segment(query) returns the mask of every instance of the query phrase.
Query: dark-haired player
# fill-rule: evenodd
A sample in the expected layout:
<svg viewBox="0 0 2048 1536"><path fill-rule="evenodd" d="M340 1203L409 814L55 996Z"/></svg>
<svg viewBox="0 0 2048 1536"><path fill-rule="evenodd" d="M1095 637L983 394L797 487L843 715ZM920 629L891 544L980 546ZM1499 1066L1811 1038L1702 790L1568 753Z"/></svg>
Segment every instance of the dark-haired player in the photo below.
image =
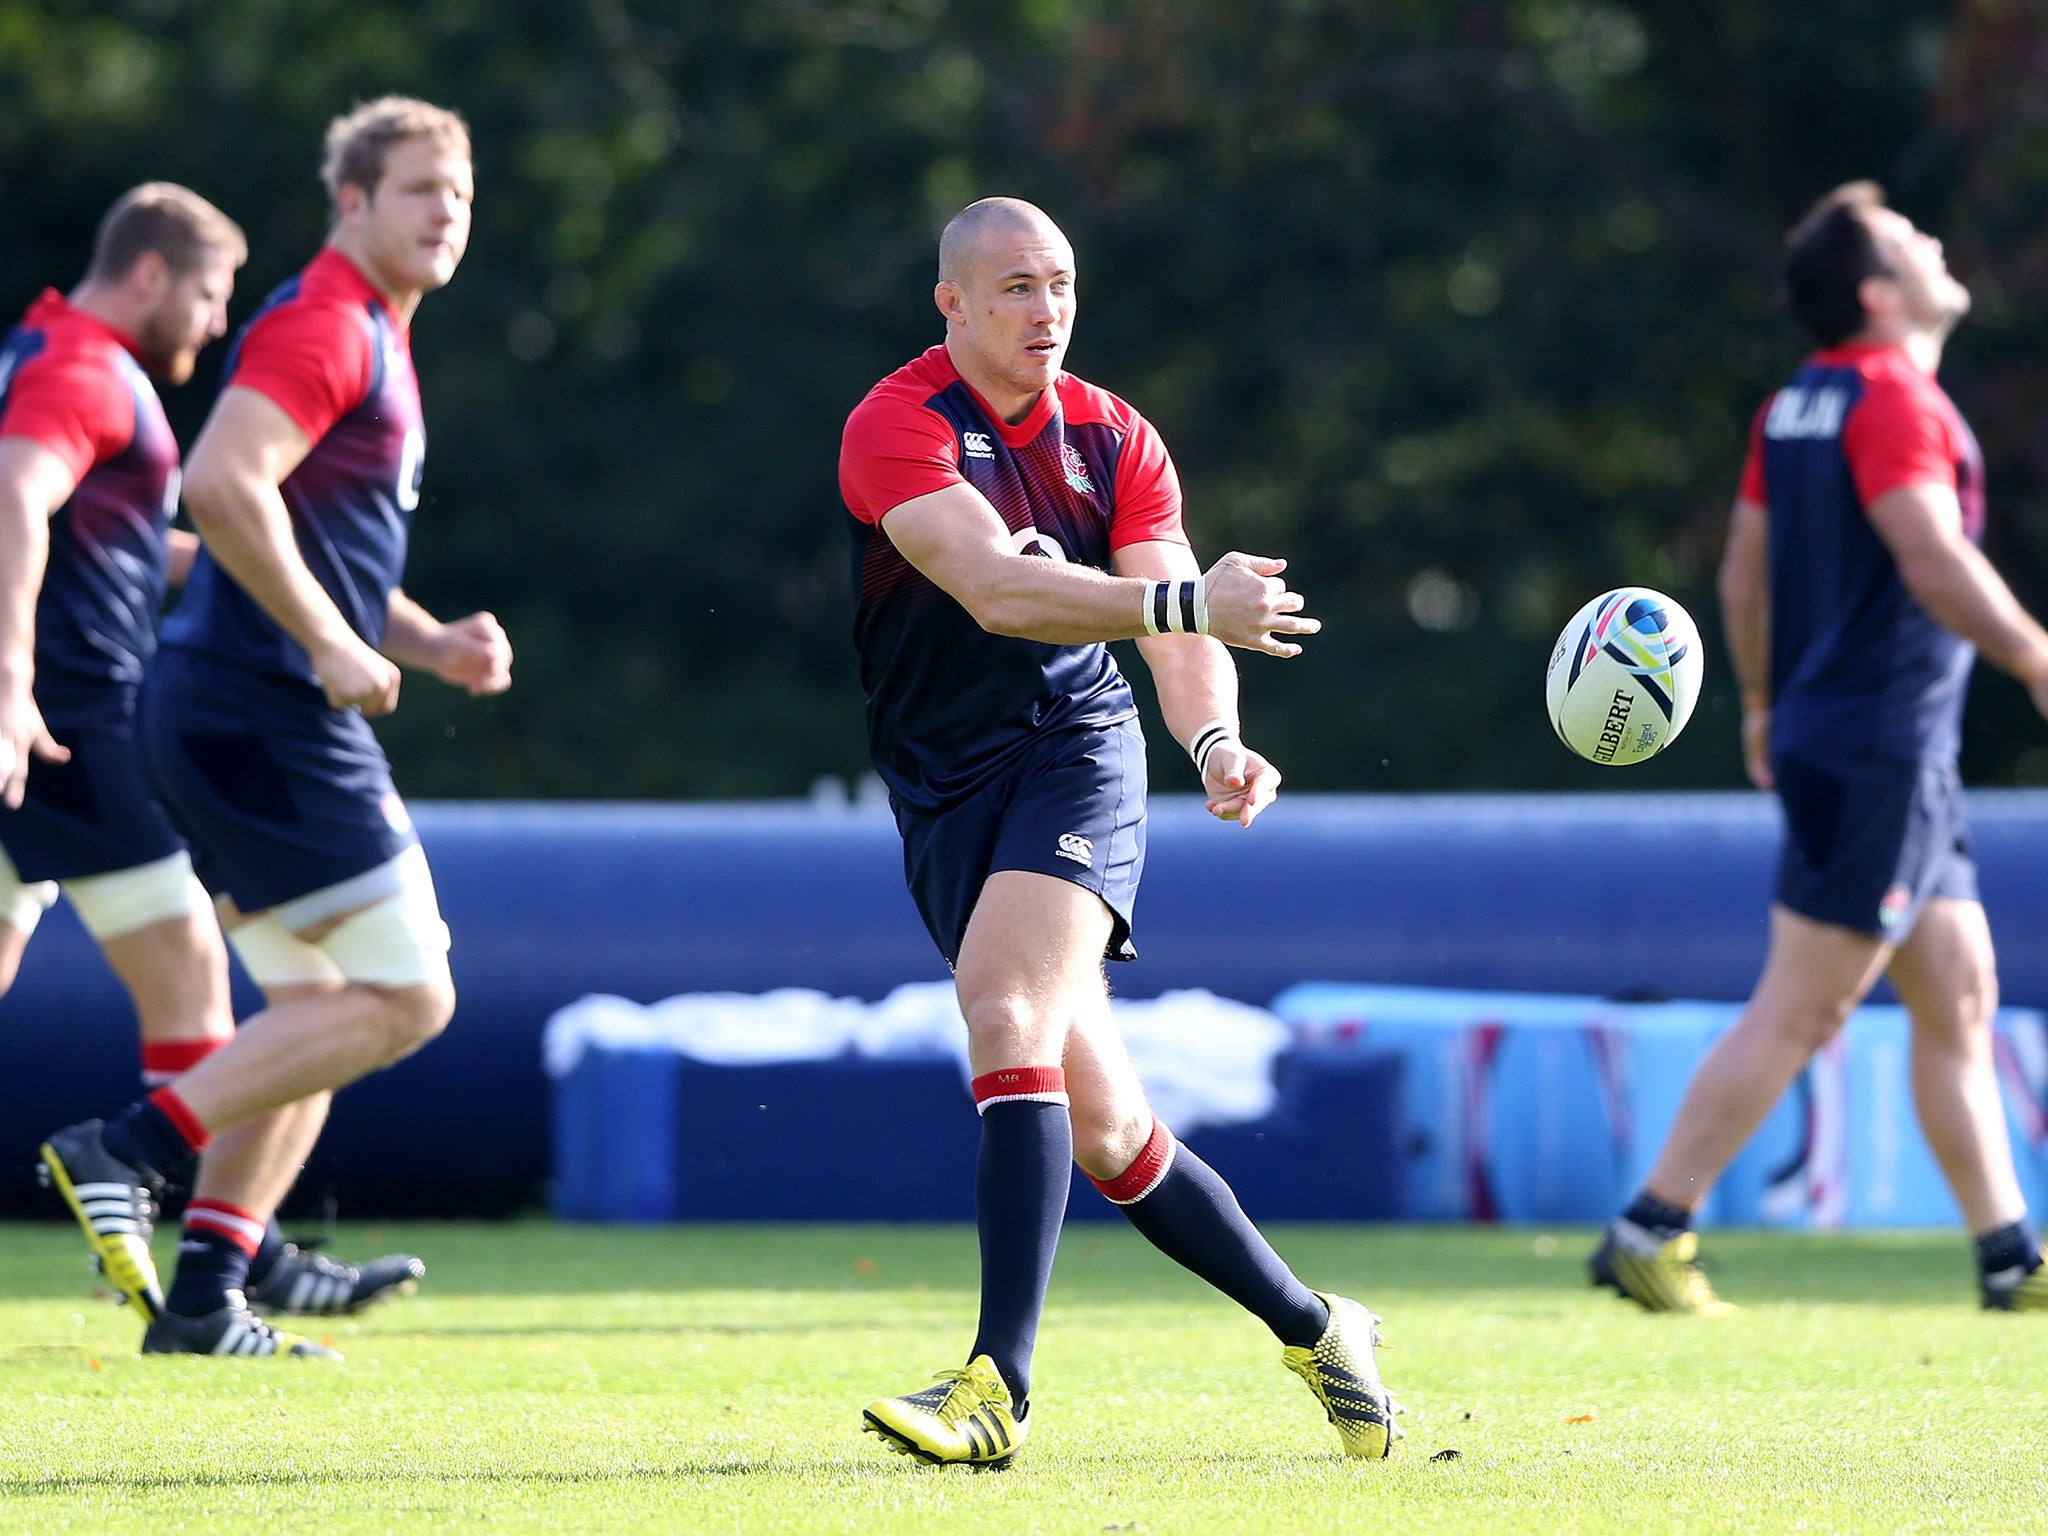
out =
<svg viewBox="0 0 2048 1536"><path fill-rule="evenodd" d="M457 115L414 99L382 98L336 120L328 131L323 172L335 210L328 244L310 265L272 295L237 340L224 389L192 453L185 492L204 545L146 682L139 712L144 759L160 797L191 844L198 875L216 895L231 944L271 1005L244 1024L232 1042L102 1127L91 1121L51 1137L47 1161L108 1182L173 1177L221 1130L296 1100L324 1109L330 1092L417 1049L440 1032L453 1011L446 933L424 857L367 718L395 707L401 663L417 665L477 694L509 685L510 647L488 613L443 626L399 589L426 444L407 326L422 294L447 282L467 246L473 184L467 130ZM144 1350L227 1354L328 1353L303 1341L283 1342L249 1311L243 1288L257 1221L291 1183L282 1167L249 1208L244 1226L187 1222L176 1274Z"/></svg>
<svg viewBox="0 0 2048 1536"><path fill-rule="evenodd" d="M1974 437L1935 378L1945 339L1970 307L1969 292L1947 272L1940 243L1885 206L1880 188L1862 181L1831 191L1789 235L1784 280L1791 309L1823 345L1757 414L1720 578L1726 628L1743 701L1743 748L1750 778L1778 795L1786 820L1765 970L1747 1008L1702 1061L1645 1187L1612 1225L1591 1261L1592 1277L1655 1311L1724 1310L1696 1263L1691 1214L1797 1073L1884 974L1912 1016L1911 1081L1920 1124L1973 1233L1985 1308L2048 1311L2048 1272L2015 1175L1991 1048L1997 986L1992 945L1978 893L1957 772L1960 711L1977 651L2020 679L2048 715L2048 635L2021 608L1979 550L1985 514L1984 468Z"/></svg>
<svg viewBox="0 0 2048 1536"><path fill-rule="evenodd" d="M196 545L169 527L178 497L179 454L151 381L185 382L199 350L225 330L225 307L246 249L240 228L204 199L182 187L152 182L122 196L103 219L86 279L67 297L45 292L0 345L0 867L0 992L7 988L38 917L60 885L135 1001L146 1081L165 1082L230 1039L233 1025L221 931L186 850L149 792L134 735L134 706L168 580L182 580ZM293 1105L234 1127L203 1159L189 1209L194 1222L237 1222L248 1187L271 1166L299 1167L319 1122ZM272 1220L253 1222L252 1296L275 1311L320 1310L344 1291L354 1304L400 1280L395 1259L363 1271L285 1243ZM132 1186L99 1187L91 1180L64 1189L76 1210L109 1218L95 1242L107 1271L150 1319L162 1304Z"/></svg>
<svg viewBox="0 0 2048 1536"><path fill-rule="evenodd" d="M1124 402L1061 371L1076 306L1074 258L1063 233L1035 206L1000 197L971 204L943 232L936 297L947 339L875 386L846 423L840 478L854 541L856 627L874 761L893 798L913 897L956 978L983 1127L976 1192L982 1261L981 1321L966 1364L927 1389L870 1404L865 1423L897 1449L932 1463L1004 1463L1030 1427L1029 1366L1074 1161L1155 1245L1264 1320L1329 1414L1349 1455L1384 1457L1393 1439L1393 1406L1376 1373L1374 1317L1358 1303L1305 1288L1246 1218L1226 1185L1155 1119L1110 1015L1103 959L1131 957L1130 918L1144 855L1145 757L1132 696L1103 642L1134 637L1153 675L1167 726L1192 754L1215 815L1248 826L1274 800L1280 773L1237 738L1237 678L1225 644L1291 657L1318 627L1278 577L1284 562L1231 553L1203 575L1187 543L1175 470L1155 430Z"/></svg>

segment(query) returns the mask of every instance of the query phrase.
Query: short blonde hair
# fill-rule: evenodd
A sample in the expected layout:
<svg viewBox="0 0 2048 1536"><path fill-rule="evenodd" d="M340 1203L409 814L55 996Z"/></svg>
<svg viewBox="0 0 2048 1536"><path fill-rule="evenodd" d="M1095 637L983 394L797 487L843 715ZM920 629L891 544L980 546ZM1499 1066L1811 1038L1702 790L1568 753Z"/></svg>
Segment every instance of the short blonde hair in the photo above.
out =
<svg viewBox="0 0 2048 1536"><path fill-rule="evenodd" d="M237 268L247 259L247 241L239 225L194 191L177 184L154 182L136 186L116 201L100 222L87 278L97 282L118 282L128 276L143 253L157 252L175 276L183 276L196 269L206 251L226 251Z"/></svg>
<svg viewBox="0 0 2048 1536"><path fill-rule="evenodd" d="M383 174L389 149L395 144L421 138L469 158L472 150L466 122L458 113L415 98L393 95L360 104L331 122L325 134L321 176L331 198L338 202L340 188L351 184L373 195Z"/></svg>

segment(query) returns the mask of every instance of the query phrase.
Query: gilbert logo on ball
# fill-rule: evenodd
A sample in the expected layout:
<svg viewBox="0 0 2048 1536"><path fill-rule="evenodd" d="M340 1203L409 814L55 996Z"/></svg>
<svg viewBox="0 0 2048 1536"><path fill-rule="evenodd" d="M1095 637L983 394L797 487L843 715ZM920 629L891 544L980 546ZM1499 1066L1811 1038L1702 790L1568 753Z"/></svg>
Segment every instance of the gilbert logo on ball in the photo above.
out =
<svg viewBox="0 0 2048 1536"><path fill-rule="evenodd" d="M1604 594L1585 605L1564 628L1550 659L1546 676L1546 700L1551 722L1560 740L1577 755L1597 764L1617 766L1642 761L1662 749L1683 729L1697 702L1702 676L1701 644L1692 619L1674 600L1649 588L1625 587Z"/></svg>

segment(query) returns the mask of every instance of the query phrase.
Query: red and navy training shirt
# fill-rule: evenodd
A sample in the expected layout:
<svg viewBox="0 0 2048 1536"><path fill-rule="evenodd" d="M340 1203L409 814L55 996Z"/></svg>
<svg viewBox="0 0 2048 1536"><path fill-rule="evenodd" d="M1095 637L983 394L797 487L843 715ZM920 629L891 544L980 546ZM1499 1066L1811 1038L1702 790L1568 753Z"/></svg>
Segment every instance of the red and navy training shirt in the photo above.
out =
<svg viewBox="0 0 2048 1536"><path fill-rule="evenodd" d="M1977 441L1944 390L1898 348L1857 344L1819 351L1757 412L1739 494L1769 512L1772 750L1795 756L1897 760L1954 757L1974 648L1937 622L1909 593L1866 511L1881 495L1904 486L1952 487L1958 497L1965 534L1981 543L1985 517L1984 466Z"/></svg>
<svg viewBox="0 0 2048 1536"><path fill-rule="evenodd" d="M1107 568L1114 551L1146 540L1185 543L1178 478L1161 439L1149 423L1119 398L1063 372L1020 424L1005 423L958 374L944 346L935 346L873 387L846 423L840 461L840 489L851 519L855 624L872 753L879 774L902 806L917 811L938 811L972 793L1015 758L1037 730L1072 725L1108 726L1136 713L1130 690L1104 644L1062 646L991 634L897 551L881 523L888 512L908 501L964 481L983 494L1008 526L1019 553Z"/></svg>
<svg viewBox="0 0 2048 1536"><path fill-rule="evenodd" d="M418 504L425 452L423 415L406 329L390 304L345 256L330 247L274 292L238 336L225 369L227 385L254 389L284 409L313 447L280 487L301 556L353 630L373 647L383 641L391 593L402 581L412 515ZM306 652L204 551L200 554L181 602L164 626L163 643L201 651L244 668L317 682Z"/></svg>
<svg viewBox="0 0 2048 1536"><path fill-rule="evenodd" d="M54 720L117 719L131 711L133 690L156 643L157 622L167 587L167 531L176 509L180 454L153 386L134 354L132 341L53 291L44 292L0 344L0 437L24 437L57 454L76 479L72 495L51 519L48 559L36 610L34 691L40 708Z"/></svg>

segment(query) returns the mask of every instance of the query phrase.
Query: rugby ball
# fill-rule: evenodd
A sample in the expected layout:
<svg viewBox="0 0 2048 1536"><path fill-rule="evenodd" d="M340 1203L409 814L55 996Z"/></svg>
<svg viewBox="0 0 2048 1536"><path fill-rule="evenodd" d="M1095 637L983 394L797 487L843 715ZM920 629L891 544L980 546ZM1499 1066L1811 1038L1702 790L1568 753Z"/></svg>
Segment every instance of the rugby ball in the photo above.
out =
<svg viewBox="0 0 2048 1536"><path fill-rule="evenodd" d="M1703 669L1701 642L1691 617L1671 598L1648 588L1624 587L1605 593L1585 605L1567 624L1552 653L1546 675L1546 700L1551 723L1560 740L1575 754L1598 765L1617 766L1643 761L1668 745L1684 727L1698 701Z"/></svg>

